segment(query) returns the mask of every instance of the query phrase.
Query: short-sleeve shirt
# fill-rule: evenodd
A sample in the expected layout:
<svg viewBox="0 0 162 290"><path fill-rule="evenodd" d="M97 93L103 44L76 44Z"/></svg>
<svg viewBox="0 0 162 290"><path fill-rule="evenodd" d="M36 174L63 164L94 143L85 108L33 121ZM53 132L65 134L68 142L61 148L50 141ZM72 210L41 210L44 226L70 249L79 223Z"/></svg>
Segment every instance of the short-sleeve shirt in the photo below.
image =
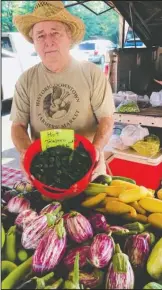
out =
<svg viewBox="0 0 162 290"><path fill-rule="evenodd" d="M72 58L70 65L63 72L55 73L50 71L41 63L39 63L22 74L16 84L11 112L10 120L25 124L26 126L30 125L31 137L34 140L40 137L40 132L45 130L58 129L62 128L67 129L73 129L77 133L86 137L92 141L100 118L105 117L112 116L115 110L111 87L101 69L94 64L86 61L80 62Z"/></svg>

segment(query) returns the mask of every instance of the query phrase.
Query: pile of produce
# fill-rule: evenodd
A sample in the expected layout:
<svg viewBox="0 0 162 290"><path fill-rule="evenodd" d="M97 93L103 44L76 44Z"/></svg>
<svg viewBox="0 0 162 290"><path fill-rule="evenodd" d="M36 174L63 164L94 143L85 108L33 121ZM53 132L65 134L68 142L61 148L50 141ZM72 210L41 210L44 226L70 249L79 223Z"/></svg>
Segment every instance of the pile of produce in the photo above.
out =
<svg viewBox="0 0 162 290"><path fill-rule="evenodd" d="M154 135L148 135L150 136L146 136L143 140L141 140L132 145L132 147L135 151L144 156L148 157L152 157L156 155L159 152L160 148L160 140L158 136Z"/></svg>
<svg viewBox="0 0 162 290"><path fill-rule="evenodd" d="M152 190L136 185L133 180L120 177L100 176L92 183L90 183L86 191L77 197L63 202L51 201L47 199L25 183L18 184L11 190L3 190L2 195L2 289L162 289L162 193L160 188L156 193Z"/></svg>
<svg viewBox="0 0 162 290"><path fill-rule="evenodd" d="M116 111L120 113L136 113L140 112L140 110L137 104L137 102L128 100L124 100L124 102L123 100L117 108Z"/></svg>
<svg viewBox="0 0 162 290"><path fill-rule="evenodd" d="M89 170L92 164L91 158L88 153L84 148L81 143L77 148L73 150L62 146L52 147L46 150L39 153L34 157L32 161L30 170L32 175L37 179L43 183L50 186L62 189L68 189L72 185L84 177Z"/></svg>
<svg viewBox="0 0 162 290"><path fill-rule="evenodd" d="M159 192L157 199L155 196L155 191L148 189L143 186L136 185L134 180L128 179L123 178L113 177L110 183L110 177L104 176L98 177L99 178L105 180L105 184L97 183L95 179L93 183L90 183L85 191L85 198L83 202L82 201L82 206L88 208L92 208L102 213L114 215L120 215L124 219L131 221L139 221L145 223L149 223L153 226L157 228L162 229L162 200ZM108 177L108 183L106 181Z"/></svg>

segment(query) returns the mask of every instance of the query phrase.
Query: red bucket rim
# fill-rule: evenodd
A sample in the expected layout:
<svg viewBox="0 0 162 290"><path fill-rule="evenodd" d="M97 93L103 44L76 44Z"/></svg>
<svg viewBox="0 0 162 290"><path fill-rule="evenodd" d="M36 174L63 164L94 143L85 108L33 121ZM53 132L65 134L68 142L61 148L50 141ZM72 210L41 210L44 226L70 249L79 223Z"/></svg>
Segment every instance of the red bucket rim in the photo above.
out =
<svg viewBox="0 0 162 290"><path fill-rule="evenodd" d="M95 167L96 163L96 152L95 148L91 142L86 138L85 137L78 134L75 134L75 141L78 141L78 143L82 142L84 147L84 141L90 145L91 146L91 150L93 150L93 153L94 157L92 158L90 153L92 164L90 168L87 172L82 179L78 180L77 182L73 184L67 189L62 189L50 186L45 184L41 182L32 175L31 176L30 169L31 162L28 164L29 168L29 169L26 168L28 157L28 155L31 149L37 144L39 145L37 146L41 146L41 142L40 138L35 141L30 145L25 154L24 159L24 167L25 171L28 175L32 183L36 183L35 182L39 185L39 187L44 187L48 189L49 190L56 191L56 193L49 193L53 195L53 197L59 197L67 194L74 190L75 186L77 186L78 182L80 183L87 179L92 172ZM92 153L90 150L86 150L87 152ZM34 153L38 153L42 151L43 150L36 152ZM37 187L35 184L34 185L37 189ZM77 196L77 191L76 194ZM39 189L40 192L40 188ZM78 139L80 140L77 140Z"/></svg>

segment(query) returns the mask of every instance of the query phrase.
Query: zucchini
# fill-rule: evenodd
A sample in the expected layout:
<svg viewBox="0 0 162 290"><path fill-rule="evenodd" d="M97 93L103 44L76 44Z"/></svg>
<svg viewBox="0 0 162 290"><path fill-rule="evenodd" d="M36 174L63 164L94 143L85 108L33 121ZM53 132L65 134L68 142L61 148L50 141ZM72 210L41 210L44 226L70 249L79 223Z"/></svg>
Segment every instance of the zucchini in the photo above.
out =
<svg viewBox="0 0 162 290"><path fill-rule="evenodd" d="M162 238L160 238L153 248L147 262L147 271L150 276L157 281L162 279Z"/></svg>
<svg viewBox="0 0 162 290"><path fill-rule="evenodd" d="M147 284L142 288L145 289L162 289L162 285L158 283L154 282L151 282Z"/></svg>
<svg viewBox="0 0 162 290"><path fill-rule="evenodd" d="M136 181L130 178L119 176L112 176L112 180L120 180L132 183L132 184L136 184Z"/></svg>
<svg viewBox="0 0 162 290"><path fill-rule="evenodd" d="M10 261L8 261L4 260L3 262L2 260L1 267L2 275L7 275L5 274L9 275L11 272L17 268L17 265Z"/></svg>
<svg viewBox="0 0 162 290"><path fill-rule="evenodd" d="M12 226L11 226L8 231L6 237L6 245L5 250L6 260L13 262L16 260L16 225Z"/></svg>
<svg viewBox="0 0 162 290"><path fill-rule="evenodd" d="M14 286L29 272L31 268L32 262L33 257L30 257L30 258L21 264L6 277L2 282L1 289L14 289Z"/></svg>
<svg viewBox="0 0 162 290"><path fill-rule="evenodd" d="M1 247L2 249L5 243L5 231L2 223L1 228Z"/></svg>
<svg viewBox="0 0 162 290"><path fill-rule="evenodd" d="M28 254L26 250L22 249L18 251L17 256L20 262L23 262L27 260L28 258Z"/></svg>

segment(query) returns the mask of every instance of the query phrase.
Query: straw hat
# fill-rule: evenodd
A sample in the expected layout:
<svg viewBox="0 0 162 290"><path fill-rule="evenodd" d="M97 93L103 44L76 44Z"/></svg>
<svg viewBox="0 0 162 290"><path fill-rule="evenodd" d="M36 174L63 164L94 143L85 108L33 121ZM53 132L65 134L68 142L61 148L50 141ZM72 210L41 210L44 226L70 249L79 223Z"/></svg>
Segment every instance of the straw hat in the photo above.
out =
<svg viewBox="0 0 162 290"><path fill-rule="evenodd" d="M29 42L33 43L33 42L32 38L28 35L31 29L36 23L44 21L59 21L68 25L71 31L72 35L72 41L73 41L72 45L73 45L79 42L83 39L85 32L85 28L84 24L81 19L78 18L69 13L67 9L66 10L62 1L37 1L34 9L32 13L23 15L18 15L14 17L13 21L18 30Z"/></svg>

